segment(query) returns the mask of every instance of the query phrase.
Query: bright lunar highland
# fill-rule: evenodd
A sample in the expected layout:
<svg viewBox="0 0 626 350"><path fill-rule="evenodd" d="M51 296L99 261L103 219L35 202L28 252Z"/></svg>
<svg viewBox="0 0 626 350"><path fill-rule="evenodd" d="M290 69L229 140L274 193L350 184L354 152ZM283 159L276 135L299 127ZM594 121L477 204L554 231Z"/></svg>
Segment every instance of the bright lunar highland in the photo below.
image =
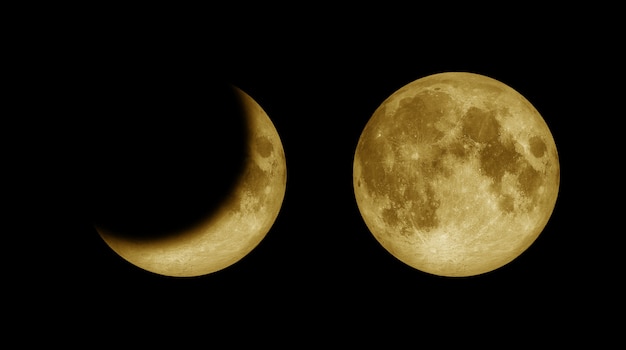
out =
<svg viewBox="0 0 626 350"><path fill-rule="evenodd" d="M98 227L98 231L108 246L129 262L143 269L162 275L180 277L190 277L204 275L226 268L237 262L252 251L268 233L279 213L285 193L286 183L286 163L284 151L280 138L272 122L260 105L242 90L235 88L245 115L248 138L246 147L247 151L244 168L232 192L216 211L195 227L164 238L157 238L150 240L137 240L115 234Z"/></svg>
<svg viewBox="0 0 626 350"><path fill-rule="evenodd" d="M353 186L358 207L367 226L378 242L395 257L409 266L430 274L454 277L479 275L497 269L514 260L534 243L547 224L556 204L560 180L560 167L555 142L547 124L535 107L517 91L497 80L478 74L462 72L446 72L432 75L413 81L398 90L381 103L365 126L357 144L353 166Z"/></svg>

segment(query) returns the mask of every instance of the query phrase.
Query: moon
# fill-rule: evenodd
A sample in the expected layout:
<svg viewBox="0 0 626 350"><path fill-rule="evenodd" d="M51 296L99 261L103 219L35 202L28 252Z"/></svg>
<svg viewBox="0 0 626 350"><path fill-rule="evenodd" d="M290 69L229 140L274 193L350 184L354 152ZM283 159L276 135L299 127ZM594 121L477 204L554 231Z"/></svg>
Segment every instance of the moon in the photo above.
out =
<svg viewBox="0 0 626 350"><path fill-rule="evenodd" d="M547 224L556 204L560 180L560 168L556 145L548 125L534 106L522 95L504 83L487 76L465 72L445 72L427 76L409 83L393 93L377 108L363 129L356 148L353 165L353 187L358 208L368 229L382 246L398 260L418 270L437 276L460 277L479 275L498 269L514 260L533 244Z"/></svg>
<svg viewBox="0 0 626 350"><path fill-rule="evenodd" d="M266 113L254 99L237 87L233 87L244 115L247 139L243 169L232 190L212 213L191 227L175 234L161 235L155 234L153 240L118 234L97 225L96 230L109 247L127 261L140 268L161 275L177 277L191 277L205 275L227 268L240 260L249 253L262 241L273 225L280 211L286 190L286 161L283 146L276 128ZM211 137L209 132L216 132L209 130L206 137Z"/></svg>

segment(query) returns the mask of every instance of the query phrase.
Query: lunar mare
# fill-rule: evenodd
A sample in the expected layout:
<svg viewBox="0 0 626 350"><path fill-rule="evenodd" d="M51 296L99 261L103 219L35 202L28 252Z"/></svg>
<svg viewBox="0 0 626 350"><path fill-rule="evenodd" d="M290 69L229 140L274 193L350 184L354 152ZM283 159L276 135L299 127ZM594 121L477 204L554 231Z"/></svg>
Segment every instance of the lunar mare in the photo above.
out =
<svg viewBox="0 0 626 350"><path fill-rule="evenodd" d="M240 260L254 249L268 233L279 213L285 193L286 183L286 161L283 147L277 131L269 117L257 102L240 89L234 87L242 104L249 136L245 168L229 197L220 206L217 211L193 228L169 237L150 240L138 240L120 236L97 227L98 232L110 248L130 263L149 271L166 276L185 277L200 276L224 269Z"/></svg>
<svg viewBox="0 0 626 350"><path fill-rule="evenodd" d="M367 226L378 242L395 257L410 266L427 273L444 276L472 276L492 271L514 260L534 242L549 220L557 199L560 177L560 170L556 145L547 124L533 105L514 89L494 79L478 74L459 72L451 72L432 75L413 81L392 94L378 107L364 128L358 142L353 162L353 186L358 207Z"/></svg>

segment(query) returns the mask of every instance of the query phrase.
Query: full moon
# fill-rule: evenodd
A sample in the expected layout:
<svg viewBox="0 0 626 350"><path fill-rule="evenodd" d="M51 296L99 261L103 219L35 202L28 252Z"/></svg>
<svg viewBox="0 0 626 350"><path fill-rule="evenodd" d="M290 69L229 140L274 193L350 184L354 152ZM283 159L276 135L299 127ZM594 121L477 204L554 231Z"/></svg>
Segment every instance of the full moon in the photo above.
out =
<svg viewBox="0 0 626 350"><path fill-rule="evenodd" d="M286 163L284 151L281 141L272 121L258 103L242 90L234 87L244 115L247 138L243 168L241 174L235 183L233 189L213 213L193 226L181 232L164 236L155 235L154 239L138 239L128 235L120 235L98 226L96 228L99 234L109 247L127 261L145 270L161 275L179 277L191 277L209 274L225 268L237 262L252 251L268 233L279 213L285 193L286 185ZM220 132L220 130L210 130L210 132Z"/></svg>
<svg viewBox="0 0 626 350"><path fill-rule="evenodd" d="M378 242L390 253L405 264L429 274L452 277L473 276L493 271L511 262L532 245L548 223L556 203L560 180L560 167L555 142L548 126L536 108L522 95L502 82L479 74L463 72L447 72L427 76L409 83L392 94L377 108L363 129L356 148L353 165L353 186L358 207L366 225Z"/></svg>

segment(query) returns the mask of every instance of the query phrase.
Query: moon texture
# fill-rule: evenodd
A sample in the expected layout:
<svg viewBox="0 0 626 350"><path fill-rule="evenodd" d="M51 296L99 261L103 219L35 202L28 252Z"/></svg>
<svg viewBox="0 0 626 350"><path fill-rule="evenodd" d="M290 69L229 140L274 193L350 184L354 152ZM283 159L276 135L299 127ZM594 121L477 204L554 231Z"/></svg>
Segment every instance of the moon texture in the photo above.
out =
<svg viewBox="0 0 626 350"><path fill-rule="evenodd" d="M258 103L240 89L234 88L241 102L246 121L248 139L245 165L239 179L231 193L215 212L195 226L177 234L150 240L133 239L96 227L100 235L110 248L130 263L157 274L178 277L190 277L204 275L221 270L239 261L256 247L268 233L279 213L285 193L286 183L286 162L283 146L276 129L268 116Z"/></svg>
<svg viewBox="0 0 626 350"><path fill-rule="evenodd" d="M490 77L467 72L447 72L427 76L409 83L392 94L379 106L365 126L357 144L353 166L353 186L358 207L366 225L379 243L396 258L414 268L433 275L455 277L479 275L497 269L514 260L530 246L545 228L556 204L560 180L560 168L555 141L544 119L528 100L512 88Z"/></svg>

